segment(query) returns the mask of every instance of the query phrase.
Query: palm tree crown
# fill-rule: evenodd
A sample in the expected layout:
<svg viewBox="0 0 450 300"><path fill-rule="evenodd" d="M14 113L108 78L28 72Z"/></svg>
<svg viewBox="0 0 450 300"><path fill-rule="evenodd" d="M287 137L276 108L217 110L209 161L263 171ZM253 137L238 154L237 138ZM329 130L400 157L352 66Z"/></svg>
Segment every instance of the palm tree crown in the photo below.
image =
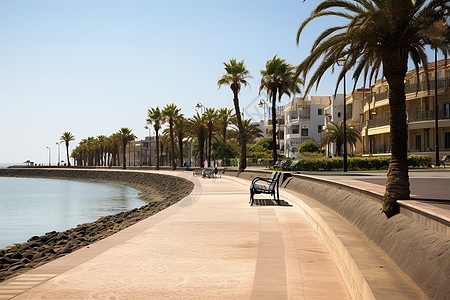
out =
<svg viewBox="0 0 450 300"><path fill-rule="evenodd" d="M310 54L297 68L297 74L305 76L309 73L314 65L319 65L312 75L306 89L306 94L314 84L318 85L324 73L328 70L333 70L338 60L344 64L339 73L336 88L347 72L352 71L356 86L357 79L362 75L365 82L376 78L381 70L389 85L389 102L391 116L396 116L390 119L391 143L391 160L389 166L383 203L383 210L388 217L398 213L399 207L396 201L400 199L408 199L410 194L407 159L407 138L405 79L408 65L408 57L410 57L418 73L420 64L424 69L424 74L428 77L428 64L425 45L433 45L440 48L443 52L448 53L449 45L449 26L446 21L448 17L450 0L325 0L318 5L309 17L301 24L297 34L297 44L303 30L312 20L325 16L332 16L342 18L348 23L329 28L322 32L317 38L313 44ZM436 42L436 37L429 33L429 28L438 23L444 24L446 34L440 35L441 43Z"/></svg>
<svg viewBox="0 0 450 300"><path fill-rule="evenodd" d="M333 142L336 142L336 156L340 156L342 147L344 143L344 128L343 121L339 122L340 123L330 122L328 123L325 134L321 141L321 147L325 146ZM357 140L361 141L361 133L352 127L346 128L347 143L351 146L356 144Z"/></svg>

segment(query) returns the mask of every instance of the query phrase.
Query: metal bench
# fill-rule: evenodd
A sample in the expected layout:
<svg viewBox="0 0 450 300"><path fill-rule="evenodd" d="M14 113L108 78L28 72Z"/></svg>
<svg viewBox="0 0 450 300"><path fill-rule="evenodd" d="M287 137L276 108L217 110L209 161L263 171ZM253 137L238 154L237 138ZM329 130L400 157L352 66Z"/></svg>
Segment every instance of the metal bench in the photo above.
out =
<svg viewBox="0 0 450 300"><path fill-rule="evenodd" d="M268 194L273 195L275 201L280 205L279 192L279 181L281 172L273 172L270 178L257 177L253 179L250 188L250 205L253 205L254 201L254 194Z"/></svg>
<svg viewBox="0 0 450 300"><path fill-rule="evenodd" d="M206 178L206 177L210 178L212 177L216 177L217 173L218 175L218 170L215 166L215 168L208 169L204 169L202 172L202 178Z"/></svg>
<svg viewBox="0 0 450 300"><path fill-rule="evenodd" d="M194 169L193 172L193 176L199 175L203 175L202 174L204 170L205 169Z"/></svg>

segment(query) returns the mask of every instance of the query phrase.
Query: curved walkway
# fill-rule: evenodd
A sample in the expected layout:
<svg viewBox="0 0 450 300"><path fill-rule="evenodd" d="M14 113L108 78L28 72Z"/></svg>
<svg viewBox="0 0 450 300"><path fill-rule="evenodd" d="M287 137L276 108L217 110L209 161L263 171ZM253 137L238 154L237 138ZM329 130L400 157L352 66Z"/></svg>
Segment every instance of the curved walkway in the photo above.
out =
<svg viewBox="0 0 450 300"><path fill-rule="evenodd" d="M112 236L45 265L0 284L0 299L216 299L350 299L348 291L334 262L319 236L295 206L248 206L248 182L224 178L206 179L195 177L189 172L163 172L191 179L196 185L191 195L169 208Z"/></svg>

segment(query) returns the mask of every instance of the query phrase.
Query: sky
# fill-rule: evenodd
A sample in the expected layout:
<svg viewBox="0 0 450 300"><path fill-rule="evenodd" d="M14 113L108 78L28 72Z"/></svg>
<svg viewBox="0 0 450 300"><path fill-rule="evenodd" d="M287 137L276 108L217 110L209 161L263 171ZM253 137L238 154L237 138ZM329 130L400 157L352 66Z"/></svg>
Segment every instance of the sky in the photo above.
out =
<svg viewBox="0 0 450 300"><path fill-rule="evenodd" d="M240 104L245 113L245 118L263 120L263 110L256 105L265 95L258 95L261 72L268 60L276 55L297 66L308 54L315 38L324 29L330 26L330 19L316 21L306 28L298 46L295 38L299 26L319 1L286 0L280 1L247 0L185 1L127 0L31 1L0 1L0 101L1 105L0 124L0 163L20 163L26 160L47 164L50 146L52 165L57 161L57 142L64 131L72 132L76 139L70 146L72 150L80 140L89 136L109 135L124 127L130 128L140 140L149 134L145 128L148 108L175 103L186 117L193 116L197 101L208 107L219 108L224 107L233 108L232 93L228 86L218 89L217 81L224 73L223 63L233 58L244 60L253 78L249 80L250 87L241 89ZM334 91L337 75L329 73L323 79L317 90L313 90L309 95L331 95ZM61 159L65 159L65 146L61 145ZM289 102L287 97L281 103Z"/></svg>

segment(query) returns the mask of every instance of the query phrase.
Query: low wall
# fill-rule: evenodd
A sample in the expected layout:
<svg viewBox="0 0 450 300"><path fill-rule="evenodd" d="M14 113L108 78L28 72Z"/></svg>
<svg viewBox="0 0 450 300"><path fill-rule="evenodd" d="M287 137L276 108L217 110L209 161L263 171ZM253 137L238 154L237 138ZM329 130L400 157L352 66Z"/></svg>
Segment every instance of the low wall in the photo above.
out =
<svg viewBox="0 0 450 300"><path fill-rule="evenodd" d="M388 219L380 212L381 204L381 197L372 193L306 176L294 174L292 178L284 177L283 188L314 199L332 209L358 228L374 243L384 251L423 291L428 297L436 299L445 299L450 296L450 241L447 237L428 228L422 224L402 214L398 214ZM239 178L251 179L258 176L268 177L270 172L259 171L257 172L248 171L240 173ZM236 172L228 172L228 175L236 176Z"/></svg>
<svg viewBox="0 0 450 300"><path fill-rule="evenodd" d="M40 236L31 237L27 242L10 246L0 250L0 282L72 252L80 248L107 237L148 217L164 209L189 195L195 185L191 182L182 178L162 174L135 172L58 169L42 169L38 168L22 169L0 169L0 177L21 177L67 179L72 179L123 184L136 188L140 191L139 197L149 203L133 210L103 217L94 222L81 224L74 228L61 232L52 231Z"/></svg>

